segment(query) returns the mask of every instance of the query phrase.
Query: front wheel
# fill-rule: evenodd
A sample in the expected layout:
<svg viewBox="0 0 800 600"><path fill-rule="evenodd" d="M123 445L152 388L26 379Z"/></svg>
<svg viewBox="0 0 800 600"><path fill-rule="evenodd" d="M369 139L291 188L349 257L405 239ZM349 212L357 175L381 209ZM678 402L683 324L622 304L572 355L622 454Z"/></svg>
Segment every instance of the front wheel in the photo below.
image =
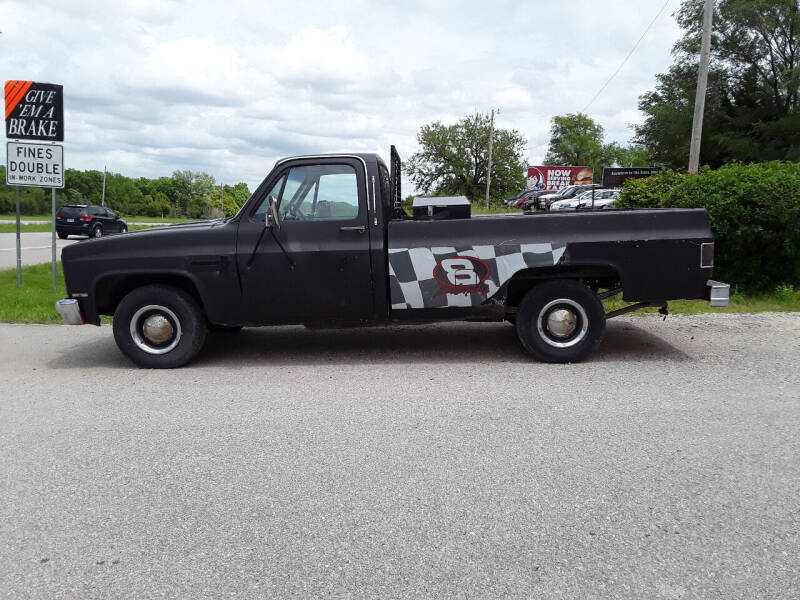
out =
<svg viewBox="0 0 800 600"><path fill-rule="evenodd" d="M599 346L605 327L605 312L601 302L592 290L580 282L572 280L552 280L540 284L531 289L524 298L519 307L516 326L519 339L527 352L537 359L545 362L560 363L578 362L592 353Z"/></svg>
<svg viewBox="0 0 800 600"><path fill-rule="evenodd" d="M166 285L149 285L135 289L126 295L116 309L113 321L114 338L120 350L139 366L149 368L175 368L188 363L202 348L207 332L206 320L194 299L182 290Z"/></svg>

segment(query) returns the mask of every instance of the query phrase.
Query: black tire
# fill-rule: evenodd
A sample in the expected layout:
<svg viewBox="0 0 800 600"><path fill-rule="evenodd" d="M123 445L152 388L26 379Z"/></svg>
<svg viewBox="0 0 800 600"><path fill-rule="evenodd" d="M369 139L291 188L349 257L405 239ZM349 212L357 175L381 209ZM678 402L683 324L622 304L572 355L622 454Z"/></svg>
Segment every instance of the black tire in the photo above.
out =
<svg viewBox="0 0 800 600"><path fill-rule="evenodd" d="M69 236L67 235L69 234L61 232L57 232L59 239L65 239Z"/></svg>
<svg viewBox="0 0 800 600"><path fill-rule="evenodd" d="M207 330L206 319L195 300L182 290L166 285L148 285L133 290L122 299L115 312L113 322L114 337L119 349L137 365L147 368L175 368L186 364L199 352L205 341ZM150 331L155 338L167 334L163 340L155 340L146 334L146 323L151 325Z"/></svg>
<svg viewBox="0 0 800 600"><path fill-rule="evenodd" d="M102 237L103 233L103 229L101 225L97 224L98 225L95 225L91 232L91 237L96 238L98 238Z"/></svg>
<svg viewBox="0 0 800 600"><path fill-rule="evenodd" d="M127 226L123 225L120 231L121 234L129 232Z"/></svg>
<svg viewBox="0 0 800 600"><path fill-rule="evenodd" d="M555 363L567 363L581 361L595 351L601 341L605 326L605 311L598 297L590 288L575 280L553 280L544 282L532 288L523 299L518 309L516 327L518 336L525 350L535 358L541 361Z"/></svg>

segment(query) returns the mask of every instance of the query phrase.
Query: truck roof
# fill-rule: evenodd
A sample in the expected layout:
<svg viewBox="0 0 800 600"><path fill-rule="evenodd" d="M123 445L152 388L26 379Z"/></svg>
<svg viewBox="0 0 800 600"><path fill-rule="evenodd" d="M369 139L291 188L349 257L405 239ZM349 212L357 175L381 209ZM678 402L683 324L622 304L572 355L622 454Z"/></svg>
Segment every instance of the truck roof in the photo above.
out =
<svg viewBox="0 0 800 600"><path fill-rule="evenodd" d="M321 154L309 154L290 156L279 159L275 165L278 165L290 160L300 159L331 158L356 158L368 163L372 163L379 162L385 165L386 164L377 153L325 153Z"/></svg>

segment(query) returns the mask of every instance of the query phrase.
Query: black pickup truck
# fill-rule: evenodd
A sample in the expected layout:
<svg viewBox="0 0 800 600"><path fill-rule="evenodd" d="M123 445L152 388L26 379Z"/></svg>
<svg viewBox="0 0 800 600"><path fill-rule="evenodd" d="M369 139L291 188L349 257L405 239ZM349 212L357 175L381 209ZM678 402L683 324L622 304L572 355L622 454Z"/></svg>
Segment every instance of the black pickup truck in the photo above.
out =
<svg viewBox="0 0 800 600"><path fill-rule="evenodd" d="M78 243L63 249L62 259L68 297L55 305L67 323L100 325L100 315L113 315L114 338L121 350L139 366L169 368L186 364L201 350L208 329L281 324L329 325L458 319L514 322L523 348L535 358L552 362L580 361L598 347L608 318L646 306L660 306L665 313L667 300L706 298L715 306L727 306L729 286L711 280L714 242L705 210L607 210L449 218L446 207L439 212L434 205L420 218L410 218L401 207L400 161L393 147L389 166L376 154L301 156L280 160L235 217L175 225ZM620 293L632 305L606 315L601 299Z"/></svg>

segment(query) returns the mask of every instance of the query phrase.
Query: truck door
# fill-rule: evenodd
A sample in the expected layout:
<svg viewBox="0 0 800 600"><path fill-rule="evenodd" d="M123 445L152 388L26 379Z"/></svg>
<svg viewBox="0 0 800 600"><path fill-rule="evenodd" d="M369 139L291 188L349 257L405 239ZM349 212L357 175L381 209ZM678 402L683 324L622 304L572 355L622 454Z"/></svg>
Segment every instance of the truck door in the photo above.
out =
<svg viewBox="0 0 800 600"><path fill-rule="evenodd" d="M240 222L237 246L237 257L247 322L268 324L340 320L345 321L368 319L373 315L373 297L366 178L363 162L355 158L317 158L290 161L274 172L264 189L263 197L255 200ZM265 221L271 195L279 202L280 227L266 228Z"/></svg>

